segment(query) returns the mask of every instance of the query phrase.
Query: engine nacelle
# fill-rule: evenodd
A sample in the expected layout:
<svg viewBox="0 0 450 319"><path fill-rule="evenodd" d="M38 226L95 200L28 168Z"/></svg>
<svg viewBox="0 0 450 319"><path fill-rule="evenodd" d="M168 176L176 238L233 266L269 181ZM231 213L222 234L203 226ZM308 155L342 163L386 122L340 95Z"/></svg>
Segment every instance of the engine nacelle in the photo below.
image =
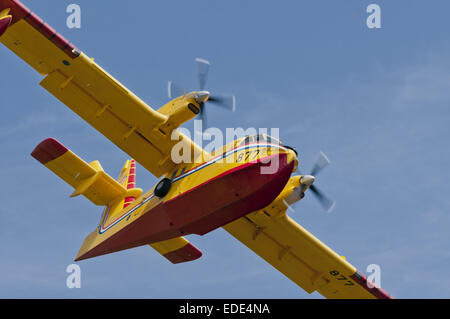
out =
<svg viewBox="0 0 450 319"><path fill-rule="evenodd" d="M194 118L198 114L200 113L202 103L206 102L209 97L209 93L205 91L199 92L194 92L186 94L171 101L159 109L158 112L167 116L168 118L160 128L164 133L168 133L174 129L178 128L182 124Z"/></svg>

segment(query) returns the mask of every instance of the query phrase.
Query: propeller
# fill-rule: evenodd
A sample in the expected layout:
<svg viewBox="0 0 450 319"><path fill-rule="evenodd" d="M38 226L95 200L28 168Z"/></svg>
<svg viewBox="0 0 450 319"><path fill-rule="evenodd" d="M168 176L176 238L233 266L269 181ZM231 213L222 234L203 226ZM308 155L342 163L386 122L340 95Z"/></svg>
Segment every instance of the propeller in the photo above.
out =
<svg viewBox="0 0 450 319"><path fill-rule="evenodd" d="M317 158L311 171L310 175L304 175L301 179L302 185L308 185L310 190L311 190L319 202L322 206L327 212L331 212L335 206L335 202L327 197L317 186L313 185L315 178L314 176L321 172L324 168L330 164L330 161L324 153L320 152Z"/></svg>
<svg viewBox="0 0 450 319"><path fill-rule="evenodd" d="M205 107L206 103L211 103L216 106L230 110L234 112L236 108L236 101L235 96L229 95L216 95L210 94L209 99L204 102L199 102L200 109L199 116L202 121L204 128L207 128L206 121L207 120ZM209 74L210 62L204 59L196 58L195 61L197 65L197 75L198 79L199 91L204 91L208 75ZM176 97L181 96L187 93L186 91L178 86L173 82L169 80L168 87L168 96L172 99Z"/></svg>

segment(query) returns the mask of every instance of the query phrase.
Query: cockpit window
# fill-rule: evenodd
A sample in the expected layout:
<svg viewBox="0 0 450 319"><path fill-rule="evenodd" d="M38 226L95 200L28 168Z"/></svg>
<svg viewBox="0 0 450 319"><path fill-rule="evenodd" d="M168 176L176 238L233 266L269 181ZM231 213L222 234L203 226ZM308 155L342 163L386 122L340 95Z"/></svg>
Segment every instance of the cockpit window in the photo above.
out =
<svg viewBox="0 0 450 319"><path fill-rule="evenodd" d="M242 140L242 142L238 145L243 145L255 142L266 142L276 144L281 144L281 141L275 138L269 136L265 134L260 134L253 136L249 136Z"/></svg>
<svg viewBox="0 0 450 319"><path fill-rule="evenodd" d="M262 134L260 134L255 137L256 142L261 142L266 141L266 139L264 135Z"/></svg>
<svg viewBox="0 0 450 319"><path fill-rule="evenodd" d="M239 146L248 144L253 142L253 136L247 136L246 138L242 140L239 144Z"/></svg>
<svg viewBox="0 0 450 319"><path fill-rule="evenodd" d="M275 138L270 136L266 136L267 142L275 144L281 144L281 141Z"/></svg>

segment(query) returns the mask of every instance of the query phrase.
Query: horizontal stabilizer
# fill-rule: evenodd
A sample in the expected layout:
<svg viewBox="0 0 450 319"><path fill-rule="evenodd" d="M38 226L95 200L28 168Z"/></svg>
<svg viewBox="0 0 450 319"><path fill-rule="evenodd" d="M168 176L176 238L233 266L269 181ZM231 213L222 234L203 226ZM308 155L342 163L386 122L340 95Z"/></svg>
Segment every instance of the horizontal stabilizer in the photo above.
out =
<svg viewBox="0 0 450 319"><path fill-rule="evenodd" d="M127 194L137 190L133 189L128 190L114 179L103 171L103 169L98 161L88 163L84 161L56 140L52 138L48 138L38 145L31 154L36 159L75 189L71 196L83 195L93 203L100 206L105 205L109 205L118 200L122 200Z"/></svg>

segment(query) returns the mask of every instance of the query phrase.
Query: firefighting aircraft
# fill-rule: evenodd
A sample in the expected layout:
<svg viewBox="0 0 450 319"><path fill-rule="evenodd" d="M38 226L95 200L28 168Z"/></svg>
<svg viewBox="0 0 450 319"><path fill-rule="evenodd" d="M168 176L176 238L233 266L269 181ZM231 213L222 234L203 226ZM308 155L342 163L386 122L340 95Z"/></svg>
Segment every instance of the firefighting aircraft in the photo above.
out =
<svg viewBox="0 0 450 319"><path fill-rule="evenodd" d="M286 214L288 207L303 198L305 191L310 190L321 199L325 197L313 186L314 176L323 165L317 164L311 175L292 175L298 164L296 151L267 135L244 137L224 146L219 155L208 154L176 128L200 113L208 99L214 100L207 91L185 92L157 110L149 106L58 33L18 0L0 0L0 41L44 77L40 85L57 98L158 178L162 178L154 188L145 193L135 185L135 160L127 161L117 180L105 173L98 161L86 163L55 139L46 139L35 148L31 155L74 188L72 196L83 195L94 204L105 207L99 225L85 240L76 258L77 261L147 244L173 263L189 262L200 257L202 253L182 236L193 234L203 235L221 227L309 293L316 291L328 298L391 298L389 294L377 287L370 288L366 277L342 257L326 246ZM175 163L170 152L177 145L190 154L192 162ZM278 166L271 174L262 174L262 169L277 160ZM203 72L200 80L202 89L207 72ZM204 68L209 63L200 60ZM236 160L223 161L231 157Z"/></svg>

